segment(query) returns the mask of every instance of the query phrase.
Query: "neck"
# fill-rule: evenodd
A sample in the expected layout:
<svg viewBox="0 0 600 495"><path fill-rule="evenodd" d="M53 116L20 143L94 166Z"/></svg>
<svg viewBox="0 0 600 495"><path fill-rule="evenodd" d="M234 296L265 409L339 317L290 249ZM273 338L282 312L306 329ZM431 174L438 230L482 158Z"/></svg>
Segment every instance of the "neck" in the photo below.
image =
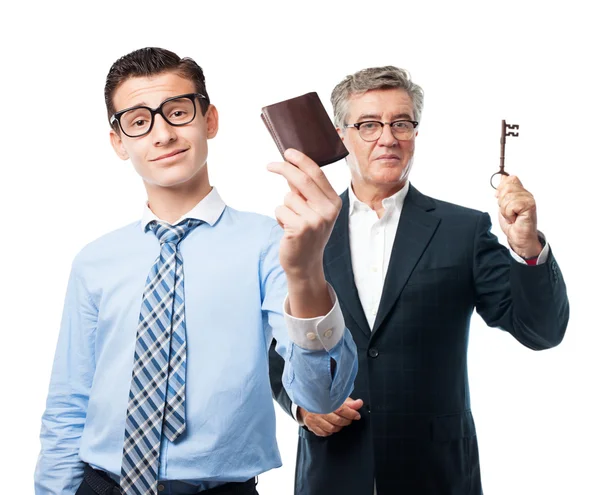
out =
<svg viewBox="0 0 600 495"><path fill-rule="evenodd" d="M212 188L209 182L206 165L196 176L182 184L175 186L167 187L163 187L152 184L145 183L148 197L148 203L152 212L160 219L173 224L182 216L192 209L205 197L209 194Z"/></svg>
<svg viewBox="0 0 600 495"><path fill-rule="evenodd" d="M382 203L384 199L395 194L403 188L407 182L406 178L402 182L388 185L374 184L369 184L353 179L351 186L354 193L357 198L376 212L380 219L383 215L385 211Z"/></svg>

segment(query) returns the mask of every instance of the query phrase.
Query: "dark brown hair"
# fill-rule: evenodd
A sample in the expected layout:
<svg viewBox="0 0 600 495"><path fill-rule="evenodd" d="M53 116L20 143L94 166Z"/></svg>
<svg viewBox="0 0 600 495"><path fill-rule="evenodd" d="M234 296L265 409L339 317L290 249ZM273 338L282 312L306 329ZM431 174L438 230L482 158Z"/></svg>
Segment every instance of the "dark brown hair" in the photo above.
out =
<svg viewBox="0 0 600 495"><path fill-rule="evenodd" d="M200 105L203 116L206 112L210 101L206 88L204 74L201 67L191 58L181 58L176 54L165 49L153 47L149 47L136 50L118 59L112 66L107 75L104 93L108 116L109 120L115 112L113 101L114 94L121 83L132 77L148 77L168 72L172 72L193 82L196 92L203 94L207 99L200 99Z"/></svg>

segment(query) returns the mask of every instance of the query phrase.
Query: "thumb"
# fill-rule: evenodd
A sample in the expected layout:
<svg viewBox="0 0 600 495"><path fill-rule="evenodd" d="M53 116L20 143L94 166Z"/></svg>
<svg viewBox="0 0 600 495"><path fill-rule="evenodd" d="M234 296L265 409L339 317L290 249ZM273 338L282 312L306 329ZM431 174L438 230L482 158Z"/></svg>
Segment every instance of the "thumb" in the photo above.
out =
<svg viewBox="0 0 600 495"><path fill-rule="evenodd" d="M363 407L364 403L362 399L351 399L345 404L349 407L354 410L357 410Z"/></svg>

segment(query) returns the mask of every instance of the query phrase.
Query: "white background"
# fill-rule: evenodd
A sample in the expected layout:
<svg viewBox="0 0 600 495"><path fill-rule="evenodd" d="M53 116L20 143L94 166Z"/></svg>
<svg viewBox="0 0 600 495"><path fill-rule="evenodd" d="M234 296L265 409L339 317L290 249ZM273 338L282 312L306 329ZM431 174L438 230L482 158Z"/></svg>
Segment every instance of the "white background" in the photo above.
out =
<svg viewBox="0 0 600 495"><path fill-rule="evenodd" d="M485 495L600 493L597 471L600 459L599 364L597 217L599 164L598 27L588 2L494 2L482 3L373 1L352 2L164 2L26 3L2 7L0 202L2 226L2 318L0 483L2 492L33 493L32 478L39 447L38 436L71 260L88 241L140 217L145 191L130 164L117 158L110 146L103 97L104 79L112 63L120 56L143 46L161 46L195 59L205 70L209 94L222 116L219 134L210 144L209 165L211 179L229 205L270 215L286 193L286 183L266 171L266 164L280 157L259 117L261 106L316 90L330 112L329 92L345 75L365 67L391 64L407 68L425 91L425 105L411 180L424 194L497 214L489 177L498 168L500 120L521 124L521 136L507 141L506 169L519 176L538 199L539 227L548 237L567 282L572 314L565 340L557 349L533 353L501 331L485 327L477 315L473 318L469 359L473 408L479 437ZM260 477L260 495L292 493L296 440L295 424L278 409L278 438L284 466ZM339 193L347 186L349 176L344 162L326 167L326 173Z"/></svg>

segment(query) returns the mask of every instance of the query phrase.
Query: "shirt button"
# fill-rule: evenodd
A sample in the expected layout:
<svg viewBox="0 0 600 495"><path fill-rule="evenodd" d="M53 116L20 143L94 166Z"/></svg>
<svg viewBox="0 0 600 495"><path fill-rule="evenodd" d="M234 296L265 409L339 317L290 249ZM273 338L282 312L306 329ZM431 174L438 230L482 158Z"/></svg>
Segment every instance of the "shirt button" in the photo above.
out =
<svg viewBox="0 0 600 495"><path fill-rule="evenodd" d="M329 329L324 332L324 336L327 338L331 338L332 334L333 334L333 330L331 329Z"/></svg>
<svg viewBox="0 0 600 495"><path fill-rule="evenodd" d="M371 358L375 358L378 357L379 353L377 349L375 348L370 348L368 351L368 353Z"/></svg>
<svg viewBox="0 0 600 495"><path fill-rule="evenodd" d="M375 266L372 266L371 269L372 272L377 272L378 270L379 269Z"/></svg>
<svg viewBox="0 0 600 495"><path fill-rule="evenodd" d="M316 335L316 334L312 332L308 332L306 335L307 338L312 341L313 340L315 340L317 336Z"/></svg>
<svg viewBox="0 0 600 495"><path fill-rule="evenodd" d="M164 491L165 487L163 486L165 485L159 484L157 488L158 488L158 491Z"/></svg>
<svg viewBox="0 0 600 495"><path fill-rule="evenodd" d="M376 309L372 309L371 311L371 315L375 316L377 315L377 311Z"/></svg>

